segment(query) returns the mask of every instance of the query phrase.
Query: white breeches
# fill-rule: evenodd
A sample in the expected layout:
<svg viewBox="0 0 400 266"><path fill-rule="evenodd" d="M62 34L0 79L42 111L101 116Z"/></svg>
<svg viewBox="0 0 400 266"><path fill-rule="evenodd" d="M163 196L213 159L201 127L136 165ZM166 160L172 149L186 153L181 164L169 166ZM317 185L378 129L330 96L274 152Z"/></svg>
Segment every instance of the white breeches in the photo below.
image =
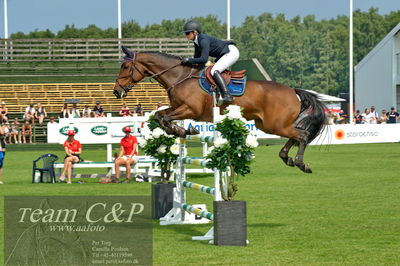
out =
<svg viewBox="0 0 400 266"><path fill-rule="evenodd" d="M228 68L234 64L239 58L239 50L232 44L228 46L229 50L229 52L222 56L215 64L212 68L211 71L211 75L214 75L214 72L217 70L221 73Z"/></svg>

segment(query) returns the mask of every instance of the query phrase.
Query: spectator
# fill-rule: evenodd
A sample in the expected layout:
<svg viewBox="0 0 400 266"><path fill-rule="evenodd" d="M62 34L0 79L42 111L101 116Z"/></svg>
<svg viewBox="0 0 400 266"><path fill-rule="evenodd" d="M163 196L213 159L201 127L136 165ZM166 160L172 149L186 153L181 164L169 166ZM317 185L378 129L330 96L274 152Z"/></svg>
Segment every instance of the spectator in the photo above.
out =
<svg viewBox="0 0 400 266"><path fill-rule="evenodd" d="M391 123L396 123L399 118L399 113L395 111L395 108L393 107L392 106L390 112L389 112L386 114L388 118L387 124Z"/></svg>
<svg viewBox="0 0 400 266"><path fill-rule="evenodd" d="M96 118L103 117L104 117L104 111L102 107L100 102L98 101L97 100L96 105L93 110L94 114L94 115Z"/></svg>
<svg viewBox="0 0 400 266"><path fill-rule="evenodd" d="M4 160L6 148L6 143L4 139L4 131L3 127L0 127L0 185L4 184L2 180L2 176Z"/></svg>
<svg viewBox="0 0 400 266"><path fill-rule="evenodd" d="M119 112L119 115L125 117L132 116L132 115L129 108L126 103L123 103L122 107Z"/></svg>
<svg viewBox="0 0 400 266"><path fill-rule="evenodd" d="M379 119L379 115L377 111L376 111L374 106L371 106L371 111L370 111L374 119L371 120L371 124L377 124Z"/></svg>
<svg viewBox="0 0 400 266"><path fill-rule="evenodd" d="M74 103L72 109L71 107L71 112L69 113L69 117L72 118L79 118L81 117L80 114L79 110L76 103Z"/></svg>
<svg viewBox="0 0 400 266"><path fill-rule="evenodd" d="M29 143L32 143L32 125L28 122L30 121L26 120L22 127L22 131L21 136L22 134L22 139L23 143L27 143L26 137L29 137Z"/></svg>
<svg viewBox="0 0 400 266"><path fill-rule="evenodd" d="M49 123L51 124L55 123L55 117L53 116L52 115L49 119Z"/></svg>
<svg viewBox="0 0 400 266"><path fill-rule="evenodd" d="M379 119L379 123L382 124L386 124L388 120L387 111L384 109L383 108L381 115Z"/></svg>
<svg viewBox="0 0 400 266"><path fill-rule="evenodd" d="M60 182L65 180L65 174L67 171L67 184L71 184L72 168L72 164L74 163L78 163L79 161L83 161L83 160L80 156L82 152L82 147L80 142L74 138L75 134L75 130L69 130L67 134L68 134L68 138L67 139L64 143L64 147L66 155L64 159L64 169L60 177L59 178Z"/></svg>
<svg viewBox="0 0 400 266"><path fill-rule="evenodd" d="M9 144L13 143L11 141L11 128L9 122L3 122L4 136L5 143L7 144L7 138L8 140L8 144Z"/></svg>
<svg viewBox="0 0 400 266"><path fill-rule="evenodd" d="M21 139L20 124L17 117L16 117L11 125L11 133L13 137L15 143L21 143Z"/></svg>
<svg viewBox="0 0 400 266"><path fill-rule="evenodd" d="M36 116L38 120L39 125L42 125L44 120L47 116L47 111L46 113L45 107L43 107L41 103L38 103L37 111L36 112Z"/></svg>
<svg viewBox="0 0 400 266"><path fill-rule="evenodd" d="M363 120L364 123L367 124L372 124L375 122L371 122L375 120L375 116L370 111L370 109L366 108L364 113L362 114Z"/></svg>
<svg viewBox="0 0 400 266"><path fill-rule="evenodd" d="M336 118L337 118L336 114L335 114L330 110L328 110L327 115L327 122L325 122L329 125L334 125L335 123Z"/></svg>
<svg viewBox="0 0 400 266"><path fill-rule="evenodd" d="M63 118L68 118L70 115L70 111L68 107L68 104L66 103L65 102L61 110L60 117Z"/></svg>
<svg viewBox="0 0 400 266"><path fill-rule="evenodd" d="M137 147L137 138L131 135L131 129L128 125L122 130L125 132L125 136L121 139L120 146L120 151L118 156L115 161L115 169L116 177L111 179L113 183L119 183L120 175L120 166L125 164L126 170L126 179L123 183L129 183L131 179L130 174L131 176L131 166L137 163L137 154L138 156Z"/></svg>
<svg viewBox="0 0 400 266"><path fill-rule="evenodd" d="M363 118L360 112L360 110L356 110L356 113L354 115L354 120L355 124L363 124L364 122L363 123Z"/></svg>
<svg viewBox="0 0 400 266"><path fill-rule="evenodd" d="M25 121L29 121L27 122L34 124L35 117L36 113L36 111L34 107L34 104L31 104L26 108L24 116Z"/></svg>
<svg viewBox="0 0 400 266"><path fill-rule="evenodd" d="M82 110L82 117L85 118L90 118L92 116L92 112L90 108L89 109L89 105L85 105L85 106Z"/></svg>
<svg viewBox="0 0 400 266"><path fill-rule="evenodd" d="M156 110L160 109L162 106L163 108L163 106L162 102L158 102L156 106Z"/></svg>
<svg viewBox="0 0 400 266"><path fill-rule="evenodd" d="M143 115L143 110L141 106L141 104L137 104L137 106L135 108L135 114L138 116L143 116L144 114Z"/></svg>
<svg viewBox="0 0 400 266"><path fill-rule="evenodd" d="M6 104L3 100L3 102L1 102L0 111L0 122L4 121L8 121L8 107L7 109Z"/></svg>
<svg viewBox="0 0 400 266"><path fill-rule="evenodd" d="M345 120L347 116L346 115L343 111L344 110L340 110L340 113L336 114L336 117L335 124L345 124L345 121L347 120Z"/></svg>

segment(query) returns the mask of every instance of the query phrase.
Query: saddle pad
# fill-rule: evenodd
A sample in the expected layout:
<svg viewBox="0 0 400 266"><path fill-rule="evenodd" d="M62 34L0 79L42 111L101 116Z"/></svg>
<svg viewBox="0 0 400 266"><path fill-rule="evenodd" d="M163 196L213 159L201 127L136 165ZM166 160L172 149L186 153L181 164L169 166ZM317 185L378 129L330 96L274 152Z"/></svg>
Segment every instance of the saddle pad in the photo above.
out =
<svg viewBox="0 0 400 266"><path fill-rule="evenodd" d="M243 95L244 94L246 85L247 78L246 76L242 79L231 79L230 83L228 85L228 89L231 95L234 96L238 97ZM212 95L213 90L212 89L210 84L207 80L205 74L205 69L200 72L199 84L202 89L210 95Z"/></svg>

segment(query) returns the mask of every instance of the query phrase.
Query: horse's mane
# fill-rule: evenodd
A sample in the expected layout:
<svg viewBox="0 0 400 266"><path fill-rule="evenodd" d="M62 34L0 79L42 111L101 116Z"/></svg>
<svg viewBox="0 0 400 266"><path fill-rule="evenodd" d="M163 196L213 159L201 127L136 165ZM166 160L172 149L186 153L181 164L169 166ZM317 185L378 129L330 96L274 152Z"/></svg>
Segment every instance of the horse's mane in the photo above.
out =
<svg viewBox="0 0 400 266"><path fill-rule="evenodd" d="M157 51L141 51L140 53L152 54L157 55L163 57L174 59L181 60L182 58L182 57L166 53ZM199 64L201 65L194 65L193 68L200 70L204 68L204 64Z"/></svg>

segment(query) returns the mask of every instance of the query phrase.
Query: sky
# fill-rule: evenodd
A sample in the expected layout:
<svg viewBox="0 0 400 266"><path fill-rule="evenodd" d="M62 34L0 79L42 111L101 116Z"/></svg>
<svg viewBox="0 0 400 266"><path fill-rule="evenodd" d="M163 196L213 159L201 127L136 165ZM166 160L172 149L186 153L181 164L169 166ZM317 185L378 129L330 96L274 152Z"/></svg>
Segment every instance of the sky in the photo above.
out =
<svg viewBox="0 0 400 266"><path fill-rule="evenodd" d="M117 0L7 0L8 8L8 30L10 34L20 31L26 33L37 30L44 30L49 29L55 33L65 28L67 24L82 28L86 27L91 23L103 29L110 27L117 28ZM210 14L217 16L222 22L226 22L226 0L140 0L122 0L122 21L136 20L141 26L158 23L163 20L186 19L196 16L206 16ZM349 15L349 0L238 0L231 0L231 25L236 26L241 25L247 16L257 16L266 12L274 14L284 13L287 18L292 18L298 15L302 17L311 14L315 15L317 20L335 18L339 15ZM400 9L400 0L353 0L354 9L360 9L367 12L370 7L378 7L380 14L386 14ZM0 37L4 38L4 0L0 0Z"/></svg>

